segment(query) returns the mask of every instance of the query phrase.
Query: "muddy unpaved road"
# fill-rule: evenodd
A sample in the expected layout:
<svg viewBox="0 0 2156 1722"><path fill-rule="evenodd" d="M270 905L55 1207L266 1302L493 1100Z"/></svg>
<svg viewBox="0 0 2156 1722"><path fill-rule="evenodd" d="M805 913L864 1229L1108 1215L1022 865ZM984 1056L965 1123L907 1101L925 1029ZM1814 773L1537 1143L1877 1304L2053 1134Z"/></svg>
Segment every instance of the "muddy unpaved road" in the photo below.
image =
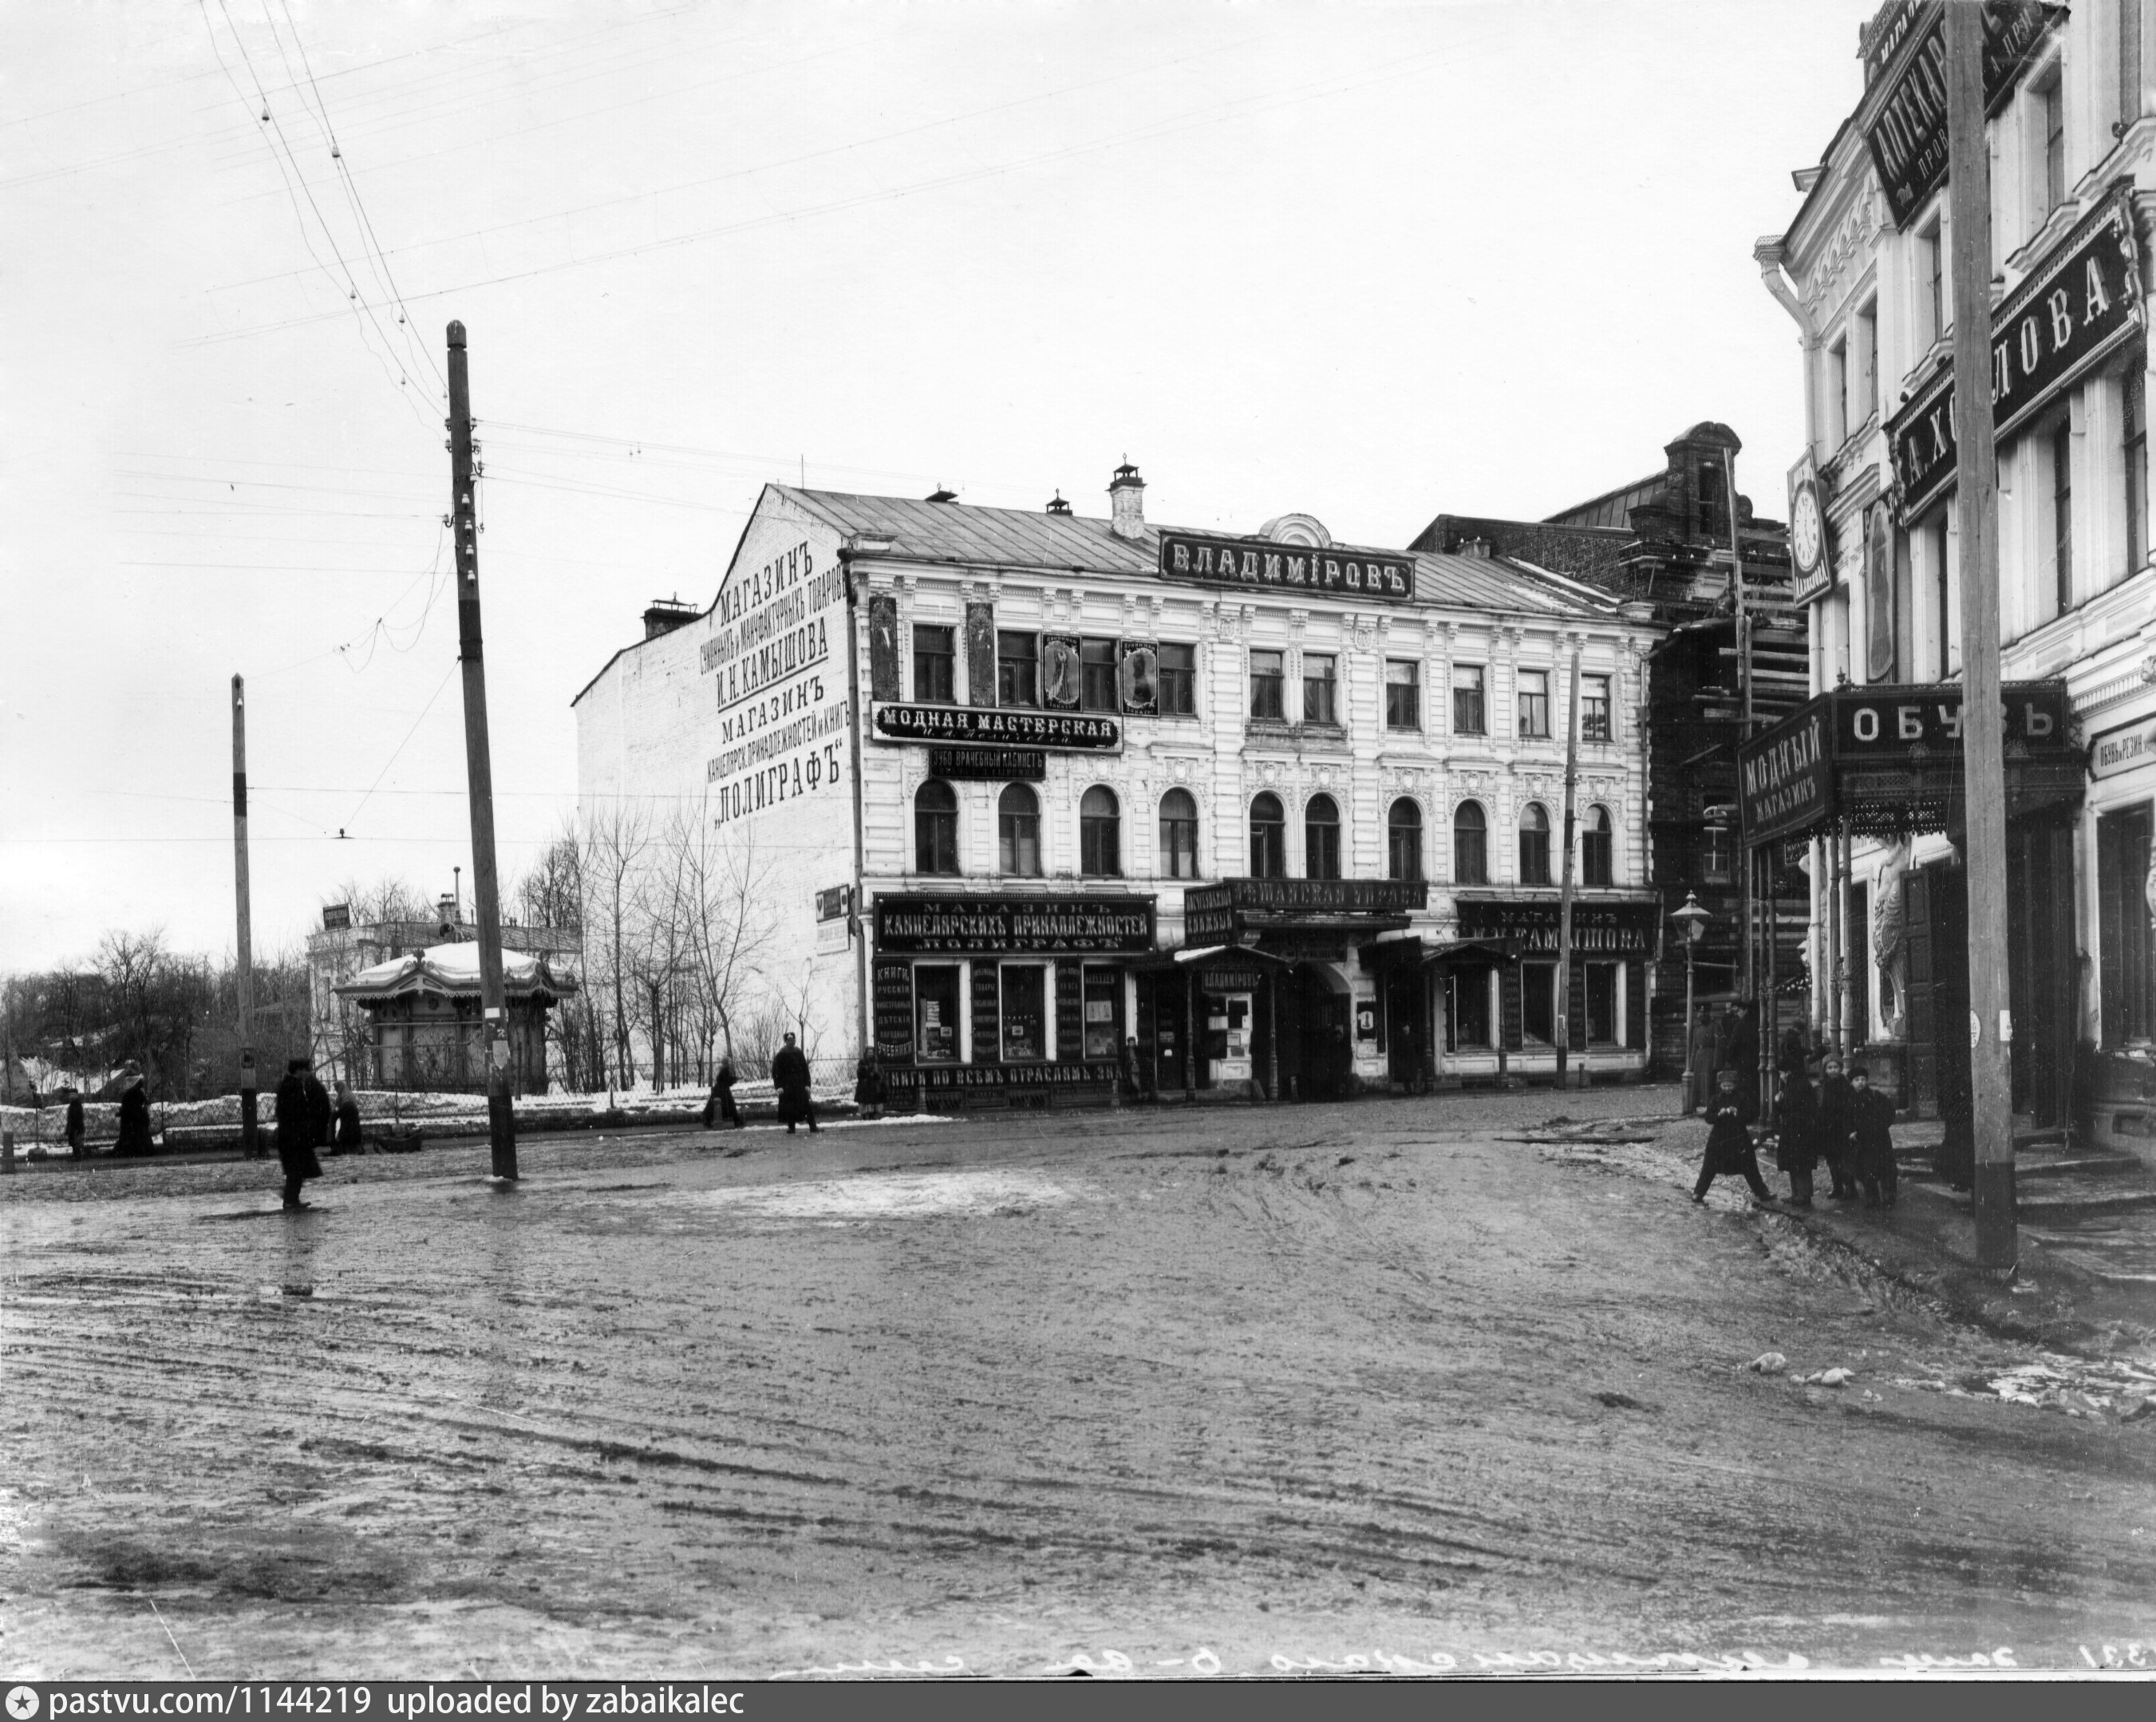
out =
<svg viewBox="0 0 2156 1722"><path fill-rule="evenodd" d="M1913 1656L2074 1668L2156 1642L2156 1419L2000 1401L1983 1381L2036 1359L1803 1248L1722 1194L1696 1210L1678 1185L1690 1134L1583 1156L1513 1139L1556 1108L1548 1095L1471 1105L1440 1101L882 1126L783 1135L526 1143L521 1188L490 1190L481 1149L334 1168L308 1215L277 1215L271 1169L233 1166L17 1179L0 1195L0 1663L14 1676L766 1674L784 1671L1265 1673L1284 1668L1593 1666L1589 1658L1733 1658L1861 1667ZM1837 1389L1795 1380L1827 1366L1855 1372ZM1747 1370L1766 1351L1786 1354L1788 1375Z"/></svg>

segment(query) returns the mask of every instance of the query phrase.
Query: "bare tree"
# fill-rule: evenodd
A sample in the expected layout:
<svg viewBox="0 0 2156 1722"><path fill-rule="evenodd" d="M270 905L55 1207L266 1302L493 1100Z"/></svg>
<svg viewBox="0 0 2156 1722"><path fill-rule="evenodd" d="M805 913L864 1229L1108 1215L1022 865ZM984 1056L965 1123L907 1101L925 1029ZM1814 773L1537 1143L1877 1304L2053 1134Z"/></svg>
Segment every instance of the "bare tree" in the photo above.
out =
<svg viewBox="0 0 2156 1722"><path fill-rule="evenodd" d="M567 931L577 935L577 991L562 999L548 1017L547 1035L561 1055L562 1081L571 1092L586 1092L603 1083L605 1047L584 933L586 901L584 871L585 845L572 818L515 886L510 896L525 924Z"/></svg>
<svg viewBox="0 0 2156 1722"><path fill-rule="evenodd" d="M435 919L437 905L406 880L384 875L367 884L349 877L336 887L339 898L349 906L352 924L364 926L386 922L430 922Z"/></svg>
<svg viewBox="0 0 2156 1722"><path fill-rule="evenodd" d="M651 841L645 812L618 799L587 819L581 835L579 874L585 897L580 923L585 931L587 984L610 1008L608 1029L614 1060L614 1077L622 1087L634 1086L635 1072L629 993L633 983L630 970L640 876Z"/></svg>
<svg viewBox="0 0 2156 1722"><path fill-rule="evenodd" d="M736 1027L746 997L773 943L777 924L773 868L768 858L758 851L753 827L718 827L704 804L685 810L673 829L672 840L680 856L686 965L693 990L693 1011L701 1061L722 1043L725 1057L737 1058Z"/></svg>

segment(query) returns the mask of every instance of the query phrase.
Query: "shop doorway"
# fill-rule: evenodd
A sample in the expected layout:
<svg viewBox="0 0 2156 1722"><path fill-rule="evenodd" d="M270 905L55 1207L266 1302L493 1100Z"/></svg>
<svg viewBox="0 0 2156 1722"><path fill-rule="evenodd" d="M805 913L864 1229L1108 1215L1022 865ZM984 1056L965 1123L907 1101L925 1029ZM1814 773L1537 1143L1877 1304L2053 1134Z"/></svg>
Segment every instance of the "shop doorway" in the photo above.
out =
<svg viewBox="0 0 2156 1722"><path fill-rule="evenodd" d="M2007 864L2010 1005L2014 1031L2010 1046L2010 1082L2013 1111L2028 1115L2038 1127L2064 1126L2070 1122L2076 1037L2077 940L2076 935L2071 828L2062 822L2030 820L2009 823Z"/></svg>
<svg viewBox="0 0 2156 1722"><path fill-rule="evenodd" d="M1277 1027L1281 1089L1283 1097L1301 1100L1332 1100L1347 1097L1352 1072L1352 998L1345 981L1329 964L1301 964L1274 981L1279 993Z"/></svg>
<svg viewBox="0 0 2156 1722"><path fill-rule="evenodd" d="M1907 956L1908 1108L1918 1118L1966 1120L1970 1104L1970 1076L1968 1051L1969 993L1967 964L1965 876L1958 867L1933 866L1910 871L1904 884Z"/></svg>
<svg viewBox="0 0 2156 1722"><path fill-rule="evenodd" d="M1391 1082L1417 1090L1430 1072L1431 1065L1427 1016L1428 989L1422 969L1419 966L1397 966L1386 976L1382 992L1383 1024L1387 1038L1388 1073Z"/></svg>

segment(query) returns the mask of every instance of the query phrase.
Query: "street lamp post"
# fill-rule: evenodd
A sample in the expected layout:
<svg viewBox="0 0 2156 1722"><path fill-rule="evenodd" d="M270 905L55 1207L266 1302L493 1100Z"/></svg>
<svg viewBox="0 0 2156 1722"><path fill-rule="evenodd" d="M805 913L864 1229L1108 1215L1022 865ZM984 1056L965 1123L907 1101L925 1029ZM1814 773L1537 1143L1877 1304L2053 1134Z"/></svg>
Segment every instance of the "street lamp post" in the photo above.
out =
<svg viewBox="0 0 2156 1722"><path fill-rule="evenodd" d="M1685 904L1670 916L1677 924L1684 943L1686 968L1686 1008L1683 1024L1685 1055L1682 1093L1681 1097L1681 1116L1689 1113L1695 1078L1691 1062L1694 1041L1694 957L1697 946L1712 915L1698 905L1696 892L1688 892Z"/></svg>

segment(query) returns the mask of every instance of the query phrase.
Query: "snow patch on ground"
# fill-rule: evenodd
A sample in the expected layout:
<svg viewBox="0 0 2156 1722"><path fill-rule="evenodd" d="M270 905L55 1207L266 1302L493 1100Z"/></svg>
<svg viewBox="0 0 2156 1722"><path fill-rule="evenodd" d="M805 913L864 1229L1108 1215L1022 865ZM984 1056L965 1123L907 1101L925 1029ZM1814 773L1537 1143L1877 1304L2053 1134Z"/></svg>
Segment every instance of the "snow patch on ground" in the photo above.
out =
<svg viewBox="0 0 2156 1722"><path fill-rule="evenodd" d="M944 1217L1009 1217L1071 1201L1078 1192L1040 1175L1021 1171L982 1169L870 1175L756 1188L696 1192L684 1198L702 1206L768 1221L830 1224Z"/></svg>

